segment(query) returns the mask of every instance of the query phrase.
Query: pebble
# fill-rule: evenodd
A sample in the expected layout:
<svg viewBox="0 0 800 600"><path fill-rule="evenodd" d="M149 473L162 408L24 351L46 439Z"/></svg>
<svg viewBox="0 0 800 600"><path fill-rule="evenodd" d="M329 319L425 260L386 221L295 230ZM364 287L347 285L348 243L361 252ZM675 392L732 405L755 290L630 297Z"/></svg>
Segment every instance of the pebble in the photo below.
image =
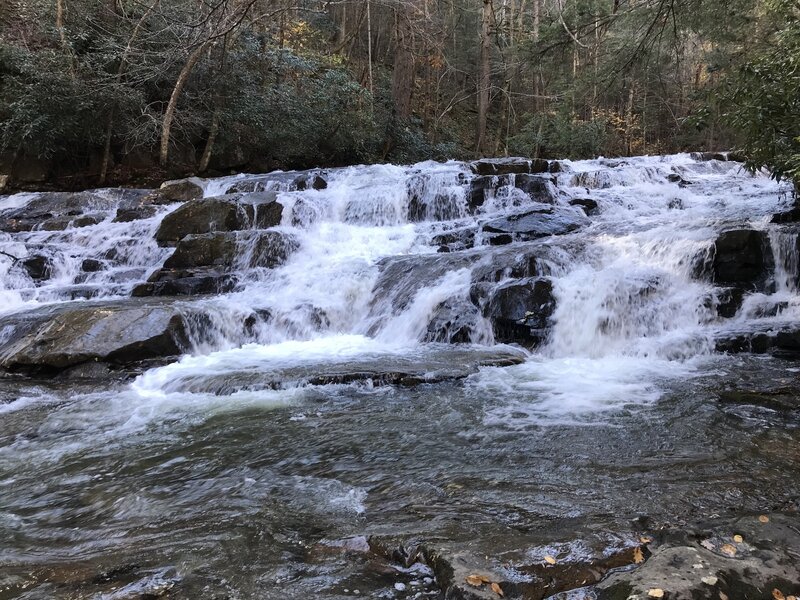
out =
<svg viewBox="0 0 800 600"><path fill-rule="evenodd" d="M398 591L405 591L406 589L406 585L402 583L399 582L394 584L394 588Z"/></svg>

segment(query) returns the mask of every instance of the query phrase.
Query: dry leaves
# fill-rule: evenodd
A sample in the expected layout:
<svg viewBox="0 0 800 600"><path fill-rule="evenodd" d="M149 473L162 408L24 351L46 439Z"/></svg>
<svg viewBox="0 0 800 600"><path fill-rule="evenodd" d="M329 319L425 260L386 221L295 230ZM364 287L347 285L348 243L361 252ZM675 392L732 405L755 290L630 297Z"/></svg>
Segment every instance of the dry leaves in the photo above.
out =
<svg viewBox="0 0 800 600"><path fill-rule="evenodd" d="M551 565L555 565L556 563L556 559L553 557L549 555L545 555L544 558L545 562L546 562Z"/></svg>
<svg viewBox="0 0 800 600"><path fill-rule="evenodd" d="M471 574L466 577L466 582L470 585L474 587L481 587L483 584L491 582L490 578L483 575Z"/></svg>
<svg viewBox="0 0 800 600"><path fill-rule="evenodd" d="M720 591L719 594L719 596L720 600L729 600L729 597L724 592Z"/></svg>
<svg viewBox="0 0 800 600"><path fill-rule="evenodd" d="M707 585L712 586L716 585L718 579L716 576L710 575L711 576L704 577L700 580Z"/></svg>
<svg viewBox="0 0 800 600"><path fill-rule="evenodd" d="M643 536L641 537L640 538L640 542L643 544L648 544L652 542L653 540L654 539L648 536Z"/></svg>
<svg viewBox="0 0 800 600"><path fill-rule="evenodd" d="M648 596L654 598L663 598L664 596L664 591L660 588L651 588L648 592Z"/></svg>
<svg viewBox="0 0 800 600"><path fill-rule="evenodd" d="M784 594L778 589L776 588L772 590L772 597L776 600L786 600Z"/></svg>
<svg viewBox="0 0 800 600"><path fill-rule="evenodd" d="M484 575L475 574L471 574L466 577L466 582L471 586L480 588L485 584L489 584L492 591L500 597L504 597L504 593L498 582L492 582L490 578Z"/></svg>
<svg viewBox="0 0 800 600"><path fill-rule="evenodd" d="M720 550L722 553L730 557L733 557L738 553L734 545L725 543L727 544L723 544Z"/></svg>
<svg viewBox="0 0 800 600"><path fill-rule="evenodd" d="M760 515L758 518L759 522L764 523L768 523L769 521L769 517L765 515Z"/></svg>
<svg viewBox="0 0 800 600"><path fill-rule="evenodd" d="M742 543L743 541L743 536L737 534L733 536L733 538L734 542L738 543Z"/></svg>
<svg viewBox="0 0 800 600"><path fill-rule="evenodd" d="M644 556L642 550L638 547L634 549L633 556L634 563L639 564L640 564L645 561L644 560Z"/></svg>
<svg viewBox="0 0 800 600"><path fill-rule="evenodd" d="M715 545L709 540L704 540L700 542L700 545L709 550L715 550Z"/></svg>

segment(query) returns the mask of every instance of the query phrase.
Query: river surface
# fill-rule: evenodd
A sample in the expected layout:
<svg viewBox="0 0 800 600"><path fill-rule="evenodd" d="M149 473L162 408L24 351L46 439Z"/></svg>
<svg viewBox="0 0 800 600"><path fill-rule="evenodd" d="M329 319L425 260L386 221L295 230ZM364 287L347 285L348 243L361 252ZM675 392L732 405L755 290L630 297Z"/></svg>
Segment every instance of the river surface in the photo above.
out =
<svg viewBox="0 0 800 600"><path fill-rule="evenodd" d="M300 248L282 268L249 270L231 294L180 299L210 316L182 360L145 371L132 381L0 378L0 599L267 598L438 597L440 590L426 566L375 560L366 540L405 540L465 549L488 558L522 546L533 552L581 555L581 539L600 533L614 535L733 513L797 509L800 496L800 421L796 408L745 401L758 393L794 399L800 389L800 363L771 355L717 354L714 340L727 331L764 330L800 324L796 245L769 217L792 204L787 190L763 175L749 175L737 163L678 156L564 163L556 192L560 203L591 196L600 206L588 225L574 233L498 248L439 253L431 238L528 205L532 201L512 186L493 193L476 215L468 211L465 182L473 177L464 163L356 167L329 172L325 190L291 191L274 182L285 209L281 229L299 237ZM34 246L51 255L55 274L36 284L0 255L0 328L4 317L46 304L124 298L171 254L151 237L172 204L148 220L112 224L120 192L108 191L97 225L0 236L0 249L18 256ZM552 283L556 306L546 343L532 352L496 345L488 322L473 326L470 345L423 342L431 317L444 300L468 298L474 275L489 260L503 267L533 243ZM712 301L720 292L712 283L696 276L697 258L707 252L721 230L744 227L769 231L776 267L769 293L750 293L733 319L718 318ZM426 374L494 351L525 352L524 362L510 367L484 367L464 378L412 385L386 385L366 377L349 384L309 385L300 376L319 372L386 372L406 363ZM80 272L84 259L105 257L114 248L116 261L96 273ZM218 195L247 175L205 181L205 196ZM408 222L410 190L422 199L425 221ZM243 339L238 325L251 313L271 314ZM0 209L26 205L36 194L0 197ZM669 174L679 174L689 185L666 181ZM731 393L742 391L746 400L730 401Z"/></svg>

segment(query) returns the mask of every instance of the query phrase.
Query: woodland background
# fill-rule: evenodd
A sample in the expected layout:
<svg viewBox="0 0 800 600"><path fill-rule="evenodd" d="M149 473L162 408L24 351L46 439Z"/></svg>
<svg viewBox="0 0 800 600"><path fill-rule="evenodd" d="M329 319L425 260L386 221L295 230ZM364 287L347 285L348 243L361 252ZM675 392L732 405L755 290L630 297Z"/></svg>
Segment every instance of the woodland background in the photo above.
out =
<svg viewBox="0 0 800 600"><path fill-rule="evenodd" d="M635 155L692 150L741 149L754 166L768 165L778 177L800 174L800 1L782 0L3 0L0 4L0 170L20 186L49 183L63 187L110 184L189 173L207 174L379 162L398 162L508 154L550 158Z"/></svg>

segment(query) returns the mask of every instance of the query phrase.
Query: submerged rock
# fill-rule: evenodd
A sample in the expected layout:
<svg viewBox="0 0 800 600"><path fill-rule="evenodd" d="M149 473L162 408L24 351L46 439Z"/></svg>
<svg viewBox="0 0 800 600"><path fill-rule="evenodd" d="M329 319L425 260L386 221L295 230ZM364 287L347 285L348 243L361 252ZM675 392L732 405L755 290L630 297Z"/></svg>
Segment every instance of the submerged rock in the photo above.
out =
<svg viewBox="0 0 800 600"><path fill-rule="evenodd" d="M120 366L128 365L144 360L178 355L188 347L184 318L173 304L127 300L87 304L55 305L4 317L5 336L0 346L0 369L34 374L60 370L87 362L98 361Z"/></svg>

